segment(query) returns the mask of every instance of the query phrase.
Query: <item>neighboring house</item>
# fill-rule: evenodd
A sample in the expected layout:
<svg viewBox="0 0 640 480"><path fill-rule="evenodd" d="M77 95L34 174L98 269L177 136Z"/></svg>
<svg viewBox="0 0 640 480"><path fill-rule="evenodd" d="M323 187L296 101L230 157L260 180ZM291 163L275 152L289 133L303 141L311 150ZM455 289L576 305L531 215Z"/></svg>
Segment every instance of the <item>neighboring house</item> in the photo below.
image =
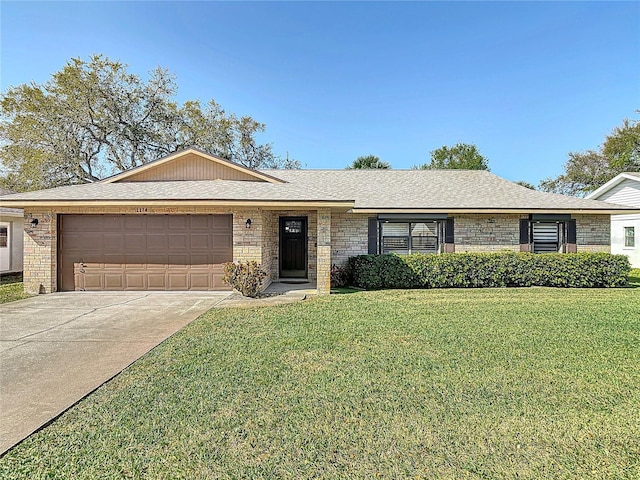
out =
<svg viewBox="0 0 640 480"><path fill-rule="evenodd" d="M23 233L24 215L22 209L4 207L1 199L0 202L0 274L22 272L23 266ZM1 187L0 190L0 197L14 193Z"/></svg>
<svg viewBox="0 0 640 480"><path fill-rule="evenodd" d="M93 184L69 186L14 195L4 200L7 205L25 208L25 291L46 293L61 290L205 290L228 289L221 281L223 262L257 260L268 273L267 281L305 280L316 282L319 294L329 294L331 264L343 265L350 256L369 253L530 251L537 252L609 251L610 214L640 213L640 209L534 191L500 178L486 171L438 170L278 170L256 171L190 148Z"/></svg>
<svg viewBox="0 0 640 480"><path fill-rule="evenodd" d="M624 254L628 256L632 267L640 269L640 214L630 214L626 215L611 215L611 253ZM603 201L640 208L640 172L627 172L620 174L590 194L585 198Z"/></svg>

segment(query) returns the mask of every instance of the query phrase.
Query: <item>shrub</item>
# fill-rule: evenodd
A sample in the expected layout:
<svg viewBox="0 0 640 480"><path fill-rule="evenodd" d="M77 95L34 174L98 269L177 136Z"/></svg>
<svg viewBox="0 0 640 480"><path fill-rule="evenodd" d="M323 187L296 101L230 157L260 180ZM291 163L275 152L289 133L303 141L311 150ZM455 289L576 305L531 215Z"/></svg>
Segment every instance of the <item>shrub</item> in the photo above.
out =
<svg viewBox="0 0 640 480"><path fill-rule="evenodd" d="M529 286L576 287L621 287L627 285L630 268L627 256L604 253L542 254L503 252L501 253L458 253L434 255L423 254L397 255L363 255L349 258L349 263L354 285L367 289L398 288L522 287Z"/></svg>
<svg viewBox="0 0 640 480"><path fill-rule="evenodd" d="M261 290L263 280L267 274L261 267L262 266L253 260L248 262L228 262L224 264L224 272L223 281L245 296L254 298L258 296Z"/></svg>
<svg viewBox="0 0 640 480"><path fill-rule="evenodd" d="M345 287L349 285L350 281L350 276L349 271L347 267L338 266L334 264L331 268L330 277L331 287Z"/></svg>

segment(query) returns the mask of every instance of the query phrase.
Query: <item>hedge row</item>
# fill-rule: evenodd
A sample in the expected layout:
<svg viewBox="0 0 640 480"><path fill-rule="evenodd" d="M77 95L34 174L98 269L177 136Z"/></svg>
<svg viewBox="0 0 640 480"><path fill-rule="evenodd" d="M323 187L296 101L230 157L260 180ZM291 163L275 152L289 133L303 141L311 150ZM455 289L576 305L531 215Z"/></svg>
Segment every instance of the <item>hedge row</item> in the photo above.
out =
<svg viewBox="0 0 640 480"><path fill-rule="evenodd" d="M497 253L456 253L433 255L425 254L395 255L362 255L349 258L348 266L353 285L370 290L393 288L525 287L530 286L571 287L622 287L627 285L630 266L627 256L603 253L547 254L501 252Z"/></svg>

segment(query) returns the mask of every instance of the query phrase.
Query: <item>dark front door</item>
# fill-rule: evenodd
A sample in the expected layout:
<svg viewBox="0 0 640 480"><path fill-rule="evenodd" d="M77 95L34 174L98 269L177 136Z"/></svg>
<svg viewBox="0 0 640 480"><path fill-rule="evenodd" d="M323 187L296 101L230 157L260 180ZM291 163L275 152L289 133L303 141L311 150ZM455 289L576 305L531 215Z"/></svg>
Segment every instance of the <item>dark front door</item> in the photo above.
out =
<svg viewBox="0 0 640 480"><path fill-rule="evenodd" d="M280 217L280 278L307 278L307 217Z"/></svg>

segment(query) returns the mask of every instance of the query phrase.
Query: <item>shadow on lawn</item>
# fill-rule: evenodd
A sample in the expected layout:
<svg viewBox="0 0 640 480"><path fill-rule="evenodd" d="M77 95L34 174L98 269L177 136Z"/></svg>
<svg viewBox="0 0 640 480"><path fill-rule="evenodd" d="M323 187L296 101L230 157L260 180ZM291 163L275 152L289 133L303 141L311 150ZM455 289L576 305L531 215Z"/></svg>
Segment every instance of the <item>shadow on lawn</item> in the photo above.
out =
<svg viewBox="0 0 640 480"><path fill-rule="evenodd" d="M22 273L13 273L9 274L1 274L0 277L0 285L19 283L23 281L23 277Z"/></svg>
<svg viewBox="0 0 640 480"><path fill-rule="evenodd" d="M338 295L355 293L364 291L360 289L349 287L333 287L330 292L332 295L336 294Z"/></svg>

